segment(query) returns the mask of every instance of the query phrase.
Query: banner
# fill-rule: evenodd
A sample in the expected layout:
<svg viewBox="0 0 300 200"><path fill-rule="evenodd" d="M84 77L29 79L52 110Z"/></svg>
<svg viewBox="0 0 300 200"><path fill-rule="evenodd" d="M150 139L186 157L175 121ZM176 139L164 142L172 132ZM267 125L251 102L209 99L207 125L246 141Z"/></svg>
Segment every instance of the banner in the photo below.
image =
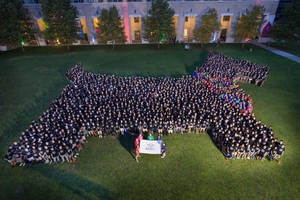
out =
<svg viewBox="0 0 300 200"><path fill-rule="evenodd" d="M161 141L153 140L141 140L140 143L140 153L149 154L161 154Z"/></svg>

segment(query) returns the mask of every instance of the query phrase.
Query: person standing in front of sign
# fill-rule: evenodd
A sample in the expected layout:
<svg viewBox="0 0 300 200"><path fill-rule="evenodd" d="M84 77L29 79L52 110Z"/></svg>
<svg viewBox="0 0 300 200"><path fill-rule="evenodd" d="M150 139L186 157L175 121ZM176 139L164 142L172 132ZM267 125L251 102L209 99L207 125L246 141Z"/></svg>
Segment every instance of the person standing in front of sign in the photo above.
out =
<svg viewBox="0 0 300 200"><path fill-rule="evenodd" d="M138 145L139 147L140 139L139 141L138 136L135 140L135 141L134 145L135 143L135 147L136 149Z"/></svg>
<svg viewBox="0 0 300 200"><path fill-rule="evenodd" d="M162 145L162 149L161 158L165 158L166 154L166 145L164 141L163 141Z"/></svg>
<svg viewBox="0 0 300 200"><path fill-rule="evenodd" d="M137 138L139 141L143 139L143 134L142 136L141 132Z"/></svg>
<svg viewBox="0 0 300 200"><path fill-rule="evenodd" d="M136 158L135 156L136 162L139 162L138 157L140 157L140 145L137 145L136 148Z"/></svg>
<svg viewBox="0 0 300 200"><path fill-rule="evenodd" d="M157 142L161 144L162 140L161 135L158 135L157 141L159 141Z"/></svg>
<svg viewBox="0 0 300 200"><path fill-rule="evenodd" d="M150 132L147 138L149 140L154 140L154 137Z"/></svg>
<svg viewBox="0 0 300 200"><path fill-rule="evenodd" d="M141 155L139 155L140 141L138 136L135 140L135 144L134 142L136 151L136 157L135 158L138 163L138 157Z"/></svg>

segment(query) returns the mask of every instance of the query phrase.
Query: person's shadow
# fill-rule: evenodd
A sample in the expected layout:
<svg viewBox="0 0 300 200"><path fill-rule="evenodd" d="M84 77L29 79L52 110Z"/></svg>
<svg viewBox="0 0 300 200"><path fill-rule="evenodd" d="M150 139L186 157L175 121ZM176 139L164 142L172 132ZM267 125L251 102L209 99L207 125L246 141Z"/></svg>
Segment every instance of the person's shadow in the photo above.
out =
<svg viewBox="0 0 300 200"><path fill-rule="evenodd" d="M135 154L134 149L135 151L134 143L135 139L137 136L136 134L132 134L128 133L130 134L120 135L119 134L118 139L121 145L124 149L128 151L128 152L133 158L134 160L135 158Z"/></svg>

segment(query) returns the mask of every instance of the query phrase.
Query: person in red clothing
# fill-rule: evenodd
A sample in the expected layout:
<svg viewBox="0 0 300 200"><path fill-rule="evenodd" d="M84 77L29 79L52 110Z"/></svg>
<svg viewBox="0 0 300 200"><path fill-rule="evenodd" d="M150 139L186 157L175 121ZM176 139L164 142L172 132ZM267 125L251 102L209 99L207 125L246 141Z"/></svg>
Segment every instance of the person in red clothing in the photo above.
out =
<svg viewBox="0 0 300 200"><path fill-rule="evenodd" d="M135 147L136 149L138 145L139 147L139 139L137 137L135 140Z"/></svg>
<svg viewBox="0 0 300 200"><path fill-rule="evenodd" d="M136 162L140 162L138 160L138 157L140 157L140 153L139 149L140 151L140 147L138 144L136 147L136 158L135 156Z"/></svg>

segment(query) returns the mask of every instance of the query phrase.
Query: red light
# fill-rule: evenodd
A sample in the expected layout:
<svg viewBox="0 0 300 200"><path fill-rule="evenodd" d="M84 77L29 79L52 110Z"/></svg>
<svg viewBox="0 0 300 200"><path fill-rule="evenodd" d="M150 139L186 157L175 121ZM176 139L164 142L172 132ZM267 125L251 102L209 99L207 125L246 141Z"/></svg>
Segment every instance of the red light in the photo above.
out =
<svg viewBox="0 0 300 200"><path fill-rule="evenodd" d="M130 43L130 39L129 24L128 10L128 6L127 2L123 2L122 4L123 6L123 10L124 24L125 34L127 42L128 43Z"/></svg>

